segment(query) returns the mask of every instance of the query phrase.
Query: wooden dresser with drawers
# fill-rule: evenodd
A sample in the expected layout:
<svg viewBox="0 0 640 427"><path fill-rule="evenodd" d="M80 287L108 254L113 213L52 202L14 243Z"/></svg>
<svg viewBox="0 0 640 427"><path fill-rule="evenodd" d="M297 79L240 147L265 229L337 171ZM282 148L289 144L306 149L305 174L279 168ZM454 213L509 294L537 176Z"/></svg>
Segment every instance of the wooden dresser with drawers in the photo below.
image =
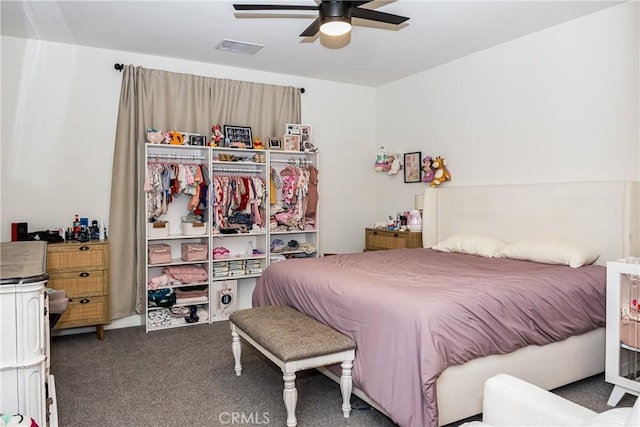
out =
<svg viewBox="0 0 640 427"><path fill-rule="evenodd" d="M71 242L48 244L47 251L47 271L49 275L48 287L65 290L66 295L69 299L69 305L57 323L54 329L61 329L91 326L96 326L98 339L104 339L104 324L110 323L109 296L110 291L109 272L109 245L106 241Z"/></svg>

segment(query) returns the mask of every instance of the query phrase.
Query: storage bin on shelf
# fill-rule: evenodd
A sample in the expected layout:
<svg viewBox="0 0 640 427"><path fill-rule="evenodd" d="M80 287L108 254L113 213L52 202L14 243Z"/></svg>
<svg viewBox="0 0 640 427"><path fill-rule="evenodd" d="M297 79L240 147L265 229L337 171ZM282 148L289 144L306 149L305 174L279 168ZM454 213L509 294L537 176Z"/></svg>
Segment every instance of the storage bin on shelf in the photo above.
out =
<svg viewBox="0 0 640 427"><path fill-rule="evenodd" d="M182 260L191 262L192 261L206 261L208 258L208 244L204 243L181 243L181 256Z"/></svg>
<svg viewBox="0 0 640 427"><path fill-rule="evenodd" d="M183 235L191 236L206 235L208 232L208 222L181 222L181 229Z"/></svg>
<svg viewBox="0 0 640 427"><path fill-rule="evenodd" d="M147 234L149 238L158 237L165 237L169 236L170 230L170 223L165 221L157 221L155 222L151 222L147 223Z"/></svg>
<svg viewBox="0 0 640 427"><path fill-rule="evenodd" d="M148 250L148 256L149 264L156 264L171 263L171 247L167 244L155 244L153 245L149 245Z"/></svg>

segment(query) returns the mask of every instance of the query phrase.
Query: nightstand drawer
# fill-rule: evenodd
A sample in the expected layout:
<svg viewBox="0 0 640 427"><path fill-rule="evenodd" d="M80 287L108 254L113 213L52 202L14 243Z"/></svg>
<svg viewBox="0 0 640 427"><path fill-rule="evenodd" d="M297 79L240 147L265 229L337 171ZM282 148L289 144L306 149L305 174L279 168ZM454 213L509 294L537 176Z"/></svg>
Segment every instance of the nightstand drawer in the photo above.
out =
<svg viewBox="0 0 640 427"><path fill-rule="evenodd" d="M107 273L101 270L61 273L53 273L49 275L48 287L59 290L65 290L66 294L68 298L97 296L108 295L109 291L108 286L109 286Z"/></svg>
<svg viewBox="0 0 640 427"><path fill-rule="evenodd" d="M61 329L107 323L109 322L109 296L98 296L96 297L88 297L72 298L54 329Z"/></svg>
<svg viewBox="0 0 640 427"><path fill-rule="evenodd" d="M418 232L397 231L378 229L368 229L365 230L365 250L381 250L405 248L417 248L422 247L422 233Z"/></svg>
<svg viewBox="0 0 640 427"><path fill-rule="evenodd" d="M72 244L48 245L47 264L47 269L50 273L58 271L67 271L77 269L102 269L107 268L107 257L106 250L109 248L104 244L94 244L89 243L85 244Z"/></svg>

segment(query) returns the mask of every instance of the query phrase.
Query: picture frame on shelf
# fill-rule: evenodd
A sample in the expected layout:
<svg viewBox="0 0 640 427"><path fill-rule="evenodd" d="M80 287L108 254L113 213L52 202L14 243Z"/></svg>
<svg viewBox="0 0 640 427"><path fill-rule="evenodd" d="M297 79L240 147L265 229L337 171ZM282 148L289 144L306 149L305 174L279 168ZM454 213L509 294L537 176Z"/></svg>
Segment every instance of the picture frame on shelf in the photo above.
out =
<svg viewBox="0 0 640 427"><path fill-rule="evenodd" d="M311 126L307 125L299 125L300 135L300 146L302 151L312 143L312 130Z"/></svg>
<svg viewBox="0 0 640 427"><path fill-rule="evenodd" d="M267 140L267 146L269 150L282 150L282 141L280 138L274 137L268 137Z"/></svg>
<svg viewBox="0 0 640 427"><path fill-rule="evenodd" d="M284 150L287 151L300 151L300 135L298 134L287 134L285 135L284 136Z"/></svg>
<svg viewBox="0 0 640 427"><path fill-rule="evenodd" d="M189 138L189 145L196 146L206 146L207 144L207 137L203 135L190 135Z"/></svg>
<svg viewBox="0 0 640 427"><path fill-rule="evenodd" d="M253 148L253 144L252 131L251 127L244 126L230 125L224 125L225 146L233 148Z"/></svg>
<svg viewBox="0 0 640 427"><path fill-rule="evenodd" d="M404 166L404 183L412 183L421 182L421 152L412 152L404 154L403 162Z"/></svg>
<svg viewBox="0 0 640 427"><path fill-rule="evenodd" d="M299 128L300 124L295 124L287 123L285 126L285 135L298 135L300 134L300 130Z"/></svg>

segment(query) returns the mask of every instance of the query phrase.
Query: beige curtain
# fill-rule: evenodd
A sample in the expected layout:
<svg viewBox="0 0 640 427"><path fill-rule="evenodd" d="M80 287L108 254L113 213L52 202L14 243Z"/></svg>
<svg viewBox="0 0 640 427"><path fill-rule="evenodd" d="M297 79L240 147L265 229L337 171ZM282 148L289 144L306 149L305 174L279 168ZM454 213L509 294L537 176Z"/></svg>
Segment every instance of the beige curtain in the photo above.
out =
<svg viewBox="0 0 640 427"><path fill-rule="evenodd" d="M301 123L300 90L297 88L213 78L148 69L129 65L124 67L115 142L108 237L110 241L111 264L110 269L111 281L111 318L115 319L142 312L143 300L146 296L144 243L145 211L143 186L145 158L143 159L146 128L194 132L210 136L212 124L251 126L253 135L263 138L283 135L286 123Z"/></svg>

